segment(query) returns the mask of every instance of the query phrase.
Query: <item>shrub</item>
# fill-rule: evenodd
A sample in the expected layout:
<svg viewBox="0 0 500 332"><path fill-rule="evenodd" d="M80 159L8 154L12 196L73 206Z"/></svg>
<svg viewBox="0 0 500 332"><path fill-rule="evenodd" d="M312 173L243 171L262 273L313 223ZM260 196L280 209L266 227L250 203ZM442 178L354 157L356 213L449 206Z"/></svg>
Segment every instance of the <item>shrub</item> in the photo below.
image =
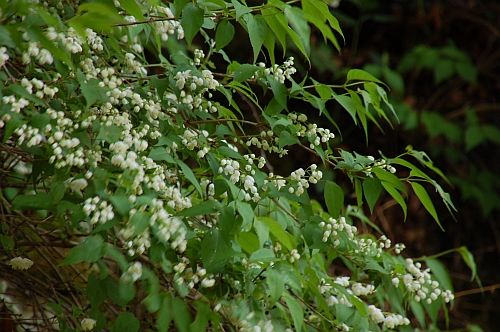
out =
<svg viewBox="0 0 500 332"><path fill-rule="evenodd" d="M336 147L334 130L318 127L306 114L290 107L289 100L302 100L336 125L326 102L338 102L364 131L370 125L396 121L396 112L388 101L383 82L359 68L348 71L344 84L322 84L295 70L293 56L281 62L274 57L276 45L286 54L291 47L308 62L311 26L336 48L343 33L325 2L314 0L288 1L271 0L254 7L237 0L173 1L131 1L49 2L14 1L2 3L0 35L1 127L2 234L0 238L8 264L2 265L4 299L17 325L42 329L134 331L145 330L180 330L373 331L436 327L440 313L453 298L452 286L445 270L435 258L408 259L401 256L404 244L393 244L363 213L372 209L384 191L406 212L405 192L411 188L432 217L440 223L425 186L435 187L449 210L455 209L447 194L428 172L447 180L424 153L410 149L395 158L365 156ZM289 158L292 149L302 149L322 162L284 174L273 174L273 165ZM237 63L226 49L236 34L245 31L253 51L253 63ZM346 188L322 174L327 170L348 175L357 199L354 205L345 204ZM323 196L326 209L308 194L314 185Z"/></svg>

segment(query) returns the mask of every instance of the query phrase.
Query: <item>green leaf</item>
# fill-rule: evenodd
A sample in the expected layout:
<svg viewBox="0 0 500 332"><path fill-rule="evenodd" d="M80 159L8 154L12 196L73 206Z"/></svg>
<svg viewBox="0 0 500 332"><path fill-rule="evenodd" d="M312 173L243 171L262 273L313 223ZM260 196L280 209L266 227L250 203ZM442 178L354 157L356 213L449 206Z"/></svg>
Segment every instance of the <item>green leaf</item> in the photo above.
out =
<svg viewBox="0 0 500 332"><path fill-rule="evenodd" d="M131 313L127 312L122 312L118 317L114 323L111 332L135 332L139 331L140 327L140 323L138 319Z"/></svg>
<svg viewBox="0 0 500 332"><path fill-rule="evenodd" d="M94 275L91 274L88 279L87 287L86 289L86 293L92 307L96 308L102 303L103 303L106 298L106 292L105 283Z"/></svg>
<svg viewBox="0 0 500 332"><path fill-rule="evenodd" d="M352 69L348 71L347 77L347 81L367 81L374 82L382 84L384 82L382 82L378 79L369 73L363 70L359 69Z"/></svg>
<svg viewBox="0 0 500 332"><path fill-rule="evenodd" d="M223 20L217 25L216 36L215 34L216 47L217 49L221 49L228 45L232 40L234 36L235 32L234 26L231 24L229 20Z"/></svg>
<svg viewBox="0 0 500 332"><path fill-rule="evenodd" d="M89 236L81 243L75 247L71 249L61 265L70 265L79 263L83 262L87 262L92 263L97 261L103 256L105 247L103 238L99 235Z"/></svg>
<svg viewBox="0 0 500 332"><path fill-rule="evenodd" d="M88 108L89 107L99 102L103 102L107 100L106 92L105 88L99 86L99 82L97 79L93 79L87 80L79 78L80 88L81 92L85 99Z"/></svg>
<svg viewBox="0 0 500 332"><path fill-rule="evenodd" d="M418 183L414 182L410 183L415 193L425 208L431 215L438 224L439 225L442 230L443 228L440 222L436 211L433 203L427 192L423 186Z"/></svg>
<svg viewBox="0 0 500 332"><path fill-rule="evenodd" d="M127 12L133 16L138 20L143 20L144 18L142 11L140 7L137 3L136 0L120 0L121 5Z"/></svg>
<svg viewBox="0 0 500 332"><path fill-rule="evenodd" d="M378 200L383 189L382 185L380 180L373 178L368 178L363 181L363 186L364 196L367 203L369 207L371 213L372 213L377 201Z"/></svg>
<svg viewBox="0 0 500 332"><path fill-rule="evenodd" d="M206 331L207 329L208 324L211 311L210 307L206 302L196 301L195 304L196 308L196 312L197 312L195 320L190 326L190 331Z"/></svg>
<svg viewBox="0 0 500 332"><path fill-rule="evenodd" d="M384 181L380 182L384 188L400 206L402 209L404 213L404 220L406 220L407 214L407 206L403 198L399 192L394 187L391 183Z"/></svg>
<svg viewBox="0 0 500 332"><path fill-rule="evenodd" d="M260 262L258 263L270 262L274 261L276 257L273 250L271 249L266 248L262 248L252 253L249 259L250 262Z"/></svg>
<svg viewBox="0 0 500 332"><path fill-rule="evenodd" d="M258 250L260 246L258 237L252 232L243 232L238 235L237 240L243 250L250 254Z"/></svg>
<svg viewBox="0 0 500 332"><path fill-rule="evenodd" d="M285 292L284 297L285 301L288 308L294 324L295 329L294 330L299 332L303 330L304 314L303 309L300 303L291 295Z"/></svg>
<svg viewBox="0 0 500 332"><path fill-rule="evenodd" d="M126 282L122 280L120 280L118 286L118 295L120 302L120 304L125 305L127 304L135 297L136 293L135 287L133 283Z"/></svg>
<svg viewBox="0 0 500 332"><path fill-rule="evenodd" d="M64 182L60 181L53 183L50 190L49 195L51 198L51 205L54 205L61 201L64 196L66 188Z"/></svg>
<svg viewBox="0 0 500 332"><path fill-rule="evenodd" d="M372 171L376 176L379 179L384 182L386 182L390 184L395 188L401 192L405 192L405 188L402 182L398 177L391 173L381 168L377 167L372 167Z"/></svg>
<svg viewBox="0 0 500 332"><path fill-rule="evenodd" d="M245 202L239 201L237 201L236 204L237 210L240 215L243 219L243 223L241 227L243 231L248 231L251 229L255 216L254 211L251 205Z"/></svg>
<svg viewBox="0 0 500 332"><path fill-rule="evenodd" d="M356 113L357 113L357 109L356 105L352 99L348 96L344 95L340 95L334 94L333 97L349 114L352 118L355 124L357 124Z"/></svg>
<svg viewBox="0 0 500 332"><path fill-rule="evenodd" d="M287 6L284 12L287 19L293 29L298 35L302 44L306 54L310 54L310 28L308 24L306 19L305 19L303 11L296 7ZM292 38L295 44L296 42L293 37Z"/></svg>
<svg viewBox="0 0 500 332"><path fill-rule="evenodd" d="M231 0L231 4L232 3L236 13L236 20L240 21L240 17L244 16L246 14L251 13L251 9L246 6L242 4L237 0Z"/></svg>
<svg viewBox="0 0 500 332"><path fill-rule="evenodd" d="M420 326L425 327L426 325L425 313L420 303L413 300L410 301L410 306Z"/></svg>
<svg viewBox="0 0 500 332"><path fill-rule="evenodd" d="M177 162L177 163L180 167L184 175L194 186L198 191L201 196L203 195L202 189L196 177L191 169L184 162L179 159L175 161Z"/></svg>
<svg viewBox="0 0 500 332"><path fill-rule="evenodd" d="M15 44L11 37L9 30L4 26L0 26L0 45L4 45L13 48L17 46Z"/></svg>
<svg viewBox="0 0 500 332"><path fill-rule="evenodd" d="M344 193L341 187L335 183L331 181L326 181L324 189L324 194L325 202L327 206L329 212L332 217L335 218L339 217L342 209L344 205Z"/></svg>
<svg viewBox="0 0 500 332"><path fill-rule="evenodd" d="M220 209L221 205L218 201L212 200L207 200L193 206L189 208L185 209L178 213L178 216L182 216L186 217L202 215L211 214L216 212Z"/></svg>
<svg viewBox="0 0 500 332"><path fill-rule="evenodd" d="M466 150L469 151L480 144L486 140L486 135L485 137L484 132L480 126L472 126L467 128L465 135L465 140Z"/></svg>
<svg viewBox="0 0 500 332"><path fill-rule="evenodd" d="M262 15L268 26L270 31L272 31L274 35L281 45L284 53L286 50L287 32L288 24L284 14L275 8L263 8L261 11Z"/></svg>
<svg viewBox="0 0 500 332"><path fill-rule="evenodd" d="M463 260L469 268L471 271L471 281L475 279L477 276L477 267L475 262L474 257L470 251L465 246L461 246L458 250Z"/></svg>
<svg viewBox="0 0 500 332"><path fill-rule="evenodd" d="M121 137L123 133L123 131L121 127L115 125L107 126L106 127L103 123L100 128L98 134L96 138L97 141L104 141L110 143L114 143L118 141Z"/></svg>
<svg viewBox="0 0 500 332"><path fill-rule="evenodd" d="M156 326L159 332L167 332L169 329L170 324L172 320L172 310L171 299L169 295L165 294L164 293L160 309L157 314L157 317Z"/></svg>
<svg viewBox="0 0 500 332"><path fill-rule="evenodd" d="M279 300L285 291L285 280L283 276L280 272L273 269L266 271L266 283L268 287L269 291L269 294L271 301L275 302L275 301Z"/></svg>
<svg viewBox="0 0 500 332"><path fill-rule="evenodd" d="M259 68L258 66L250 64L241 64L236 70L234 74L234 80L241 82L245 81L251 78Z"/></svg>
<svg viewBox="0 0 500 332"><path fill-rule="evenodd" d="M295 135L290 134L288 131L284 130L279 135L278 145L280 149L286 146L290 145L294 145L299 143L298 137Z"/></svg>
<svg viewBox="0 0 500 332"><path fill-rule="evenodd" d="M294 239L291 234L284 230L280 224L275 220L269 217L257 217L257 221L264 223L267 227L272 235L285 247L289 250L292 250L295 246Z"/></svg>
<svg viewBox="0 0 500 332"><path fill-rule="evenodd" d="M181 24L184 30L186 43L187 42L190 46L193 39L198 32L201 28L203 24L204 18L204 11L198 7L197 7L192 3L188 3L183 9L182 11Z"/></svg>
<svg viewBox="0 0 500 332"><path fill-rule="evenodd" d="M431 270L434 276L439 283L446 289L453 291L453 285L450 277L448 271L447 271L445 266L439 261L435 259L431 258L425 260L425 261L427 265Z"/></svg>
<svg viewBox="0 0 500 332"><path fill-rule="evenodd" d="M220 272L233 254L233 251L230 245L229 241L226 240L218 229L214 229L206 235L201 244L202 251L200 256L203 263L208 272L212 273L215 272Z"/></svg>
<svg viewBox="0 0 500 332"><path fill-rule="evenodd" d="M166 161L170 163L175 163L175 161L173 157L168 153L166 149L161 147L157 147L152 149L148 157L154 160L155 161Z"/></svg>
<svg viewBox="0 0 500 332"><path fill-rule="evenodd" d="M186 302L178 298L172 298L171 306L173 311L173 316L174 322L176 326L180 332L189 332L189 326L191 323L191 316L186 305Z"/></svg>
<svg viewBox="0 0 500 332"><path fill-rule="evenodd" d="M118 213L123 216L127 215L131 208L131 204L126 196L122 195L113 195L109 197L109 199Z"/></svg>
<svg viewBox="0 0 500 332"><path fill-rule="evenodd" d="M0 243L4 249L4 250L9 251L11 251L13 248L14 250L15 243L13 238L9 236L1 234L0 235Z"/></svg>
<svg viewBox="0 0 500 332"><path fill-rule="evenodd" d="M246 21L248 33L253 50L254 62L256 61L266 37L267 30L267 26L265 22L261 16L255 16L251 14L246 14L244 17L245 21Z"/></svg>
<svg viewBox="0 0 500 332"><path fill-rule="evenodd" d="M52 199L48 193L40 192L34 195L20 195L16 196L12 202L14 208L18 210L34 209L35 210L43 210L48 209L51 205Z"/></svg>

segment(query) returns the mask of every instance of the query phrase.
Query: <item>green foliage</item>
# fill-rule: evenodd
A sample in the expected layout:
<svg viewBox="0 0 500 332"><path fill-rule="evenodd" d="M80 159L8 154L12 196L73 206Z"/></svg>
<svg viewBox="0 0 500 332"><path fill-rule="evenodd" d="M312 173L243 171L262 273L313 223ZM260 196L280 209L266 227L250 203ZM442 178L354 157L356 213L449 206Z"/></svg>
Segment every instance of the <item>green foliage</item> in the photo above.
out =
<svg viewBox="0 0 500 332"><path fill-rule="evenodd" d="M251 7L244 1L175 1L168 4L127 0L118 3L94 1L45 8L22 1L5 4L0 18L10 25L0 30L2 83L1 125L5 127L2 146L5 168L1 199L6 211L29 225L18 232L18 223L8 221L2 224L2 247L29 255L16 247L18 243L55 240L70 248L63 259L50 264L59 277L59 268L74 267L83 285L64 299L57 293L49 297L65 311L57 317L60 325L76 330L103 329L114 331L140 331L152 326L159 330L199 331L204 329L247 330L254 328L305 331L379 331L411 327L412 312L423 329L437 324L439 311L454 298L445 272L436 260L427 260L435 276L421 265L401 256L402 244L393 245L385 235L358 232L356 223L372 224L364 213L365 205L371 212L385 190L407 214L407 194L410 186L429 214L439 223L436 208L423 184L435 187L448 210L455 209L448 195L429 173L447 180L426 154L410 148L396 158L364 156L335 146L333 129L319 127L306 115L291 107L293 100L305 103L336 127L329 103L338 103L363 130L368 141L369 126L397 122L397 114L388 99L384 83L364 69L349 69L343 84L322 84L295 69L293 58L276 62L276 44L285 56L293 45L308 63L310 54L311 28L318 29L326 41L339 49L338 35L343 36L338 23L324 1L287 2L272 0ZM301 149L322 161L322 165L311 164L287 174L274 174L272 163L291 154L294 149ZM238 63L228 48L237 32L245 30L252 50L251 63ZM327 171L346 175L353 183L357 206L346 205L353 190L323 177ZM325 208L309 196L308 189L316 185L323 189ZM474 261L468 250L457 249L476 277ZM330 266L342 265L345 272L332 274ZM11 267L24 269L20 263L13 259Z"/></svg>

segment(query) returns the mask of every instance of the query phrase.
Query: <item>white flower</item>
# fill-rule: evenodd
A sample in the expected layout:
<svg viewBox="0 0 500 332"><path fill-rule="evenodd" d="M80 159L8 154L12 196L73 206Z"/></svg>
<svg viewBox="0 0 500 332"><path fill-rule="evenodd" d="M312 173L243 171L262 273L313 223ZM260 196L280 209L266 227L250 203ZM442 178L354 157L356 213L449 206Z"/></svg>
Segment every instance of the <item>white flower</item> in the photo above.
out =
<svg viewBox="0 0 500 332"><path fill-rule="evenodd" d="M215 283L215 279L207 278L206 278L202 280L201 285L202 287L207 288L213 287Z"/></svg>
<svg viewBox="0 0 500 332"><path fill-rule="evenodd" d="M33 261L27 258L19 257L15 257L9 261L9 265L13 268L11 269L20 270L27 270L33 265Z"/></svg>
<svg viewBox="0 0 500 332"><path fill-rule="evenodd" d="M94 328L96 324L96 320L89 318L83 318L81 322L81 326L83 331L90 331Z"/></svg>
<svg viewBox="0 0 500 332"><path fill-rule="evenodd" d="M71 190L76 193L78 193L80 192L87 187L88 183L85 178L82 178L74 180L69 184Z"/></svg>

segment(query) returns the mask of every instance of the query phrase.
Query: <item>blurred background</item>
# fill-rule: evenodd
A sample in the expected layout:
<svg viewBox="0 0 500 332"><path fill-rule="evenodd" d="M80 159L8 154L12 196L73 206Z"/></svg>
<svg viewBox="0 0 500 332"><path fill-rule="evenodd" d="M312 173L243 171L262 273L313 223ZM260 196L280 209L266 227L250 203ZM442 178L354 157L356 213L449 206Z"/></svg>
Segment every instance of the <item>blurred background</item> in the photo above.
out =
<svg viewBox="0 0 500 332"><path fill-rule="evenodd" d="M322 82L341 77L346 69L353 67L366 69L389 85L391 100L401 121L394 129L384 128L385 134L372 125L368 148L365 142L363 132L352 127L342 132L342 145L358 152L375 155L379 149L390 157L402 153L407 145L426 152L450 179L451 185L444 186L450 193L458 212L453 219L435 194L435 203L441 215L445 232L440 230L416 199L409 198L409 216L406 223L402 222L402 211L388 199L380 202L372 218L394 240L407 244L409 256L430 255L456 247L465 246L474 254L480 280L484 289L483 294L477 282L470 282L470 272L457 253L441 257L450 272L458 296L450 313L451 328L458 330L465 328L469 330L500 331L500 102L500 1L420 1L344 0L332 2L333 12L340 20L346 42L340 55L331 47L326 47L319 35L312 53L312 68L318 72L310 74Z"/></svg>
<svg viewBox="0 0 500 332"><path fill-rule="evenodd" d="M378 151L383 151L388 158L403 153L408 145L428 153L436 165L449 177L450 183L440 182L450 194L458 212L452 217L436 193L433 197L445 231L439 228L415 197L408 197L408 220L403 224L403 213L388 195L381 199L370 218L386 232L393 241L406 243L408 255L414 257L434 254L464 245L474 254L480 281L471 281L470 271L457 252L440 257L449 270L456 291L456 300L449 314L451 331L500 331L500 103L500 1L438 1L335 0L330 2L333 13L339 19L346 40L339 54L332 45L326 45L318 32L313 30L310 67L297 52L298 82L301 74L307 72L318 81L325 83L344 82L347 69L361 67L386 82L390 89L389 96L401 122L393 127L386 126L380 129L371 124L368 146L362 129L354 126L348 114L332 101L327 106L340 129L338 144L349 150L380 157ZM283 173L312 162L306 150L291 151L295 157L295 165L277 164ZM232 42L233 54L239 54L242 61L252 61L250 52L243 49L244 41ZM304 109L304 105L297 103L294 107L314 118L318 111ZM350 186L348 179L336 178L337 182ZM332 127L327 121L319 126ZM444 317L441 328L445 329Z"/></svg>

